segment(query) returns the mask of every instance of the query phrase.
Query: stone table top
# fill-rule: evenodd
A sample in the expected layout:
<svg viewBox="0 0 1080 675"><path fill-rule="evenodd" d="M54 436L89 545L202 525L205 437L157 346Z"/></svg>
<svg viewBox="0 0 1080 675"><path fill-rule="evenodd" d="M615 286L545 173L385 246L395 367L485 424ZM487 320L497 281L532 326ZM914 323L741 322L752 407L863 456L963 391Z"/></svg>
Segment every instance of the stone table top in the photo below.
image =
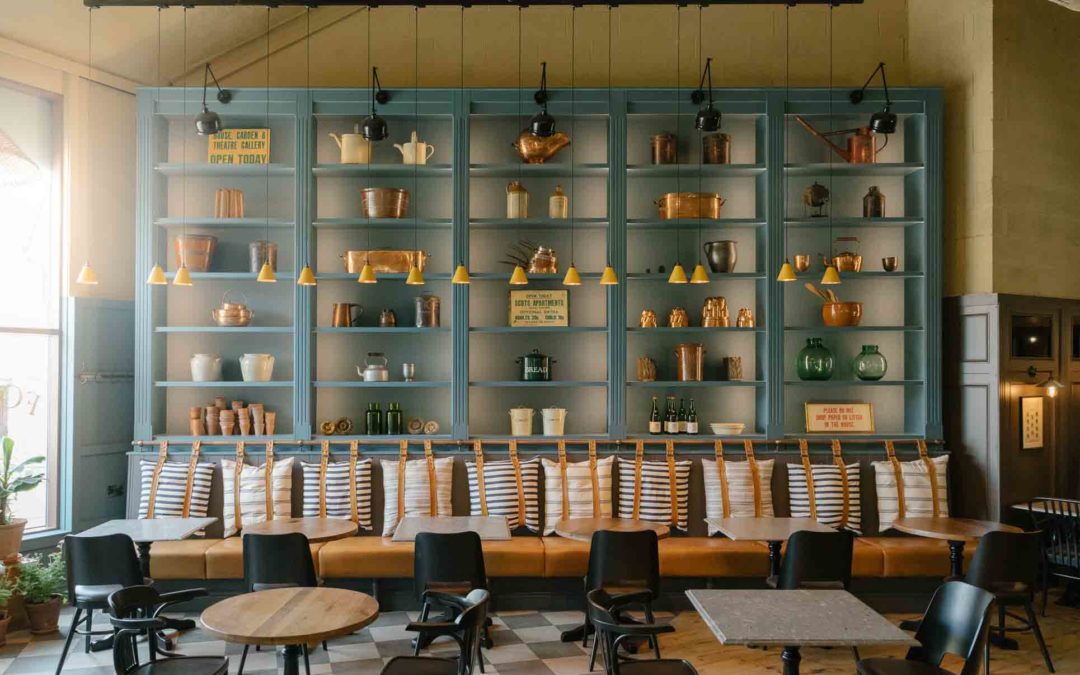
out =
<svg viewBox="0 0 1080 675"><path fill-rule="evenodd" d="M395 530L392 541L397 542L413 542L419 532L428 532L444 534L450 534L471 531L477 532L482 540L509 540L511 537L505 516L406 516L400 522Z"/></svg>
<svg viewBox="0 0 1080 675"><path fill-rule="evenodd" d="M160 541L174 541L186 539L216 522L217 517L204 517L202 518L165 518L143 519L119 519L111 520L88 529L73 536L102 536L116 534L126 534L136 543L150 543Z"/></svg>
<svg viewBox="0 0 1080 675"><path fill-rule="evenodd" d="M725 518L707 518L706 523L732 540L769 541L786 541L794 532L804 530L816 532L835 532L833 528L826 526L811 518L771 517L729 517Z"/></svg>
<svg viewBox="0 0 1080 675"><path fill-rule="evenodd" d="M892 528L905 533L928 538L962 541L978 539L992 531L999 531L1016 533L1023 531L1019 528L998 522L952 517L929 517L906 517L897 519L892 523Z"/></svg>
<svg viewBox="0 0 1080 675"><path fill-rule="evenodd" d="M916 646L919 642L851 594L842 590L686 590L687 596L704 621L722 644L772 646L850 646L883 645Z"/></svg>

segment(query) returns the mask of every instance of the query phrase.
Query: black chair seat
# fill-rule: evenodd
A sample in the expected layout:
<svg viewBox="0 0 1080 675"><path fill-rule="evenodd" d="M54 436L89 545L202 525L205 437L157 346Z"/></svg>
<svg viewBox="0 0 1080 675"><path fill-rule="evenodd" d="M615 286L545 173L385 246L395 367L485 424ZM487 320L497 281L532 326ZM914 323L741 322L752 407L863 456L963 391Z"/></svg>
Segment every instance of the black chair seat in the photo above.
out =
<svg viewBox="0 0 1080 675"><path fill-rule="evenodd" d="M679 659L663 659L659 660L639 661L628 661L620 663L618 669L619 675L696 675L696 670L686 661Z"/></svg>
<svg viewBox="0 0 1080 675"><path fill-rule="evenodd" d="M937 666L918 661L887 658L873 658L859 661L857 665L857 672L861 675L952 675L952 673Z"/></svg>
<svg viewBox="0 0 1080 675"><path fill-rule="evenodd" d="M225 675L228 671L228 660L221 657L179 657L175 658L161 659L154 662L144 664L130 671L129 675Z"/></svg>
<svg viewBox="0 0 1080 675"><path fill-rule="evenodd" d="M455 675L459 672L457 660L418 656L398 656L391 659L381 671L381 675Z"/></svg>
<svg viewBox="0 0 1080 675"><path fill-rule="evenodd" d="M107 599L112 593L124 588L124 586L119 584L97 585L84 585L76 584L74 587L74 600L75 604L88 605L99 605L95 608L107 608Z"/></svg>

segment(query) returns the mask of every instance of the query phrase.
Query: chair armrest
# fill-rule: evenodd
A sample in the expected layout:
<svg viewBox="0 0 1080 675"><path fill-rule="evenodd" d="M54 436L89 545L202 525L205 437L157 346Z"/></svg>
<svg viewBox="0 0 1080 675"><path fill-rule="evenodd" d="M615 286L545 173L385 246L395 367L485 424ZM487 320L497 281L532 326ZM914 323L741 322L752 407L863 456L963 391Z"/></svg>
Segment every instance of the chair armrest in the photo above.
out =
<svg viewBox="0 0 1080 675"><path fill-rule="evenodd" d="M422 601L442 605L448 605L462 609L464 608L465 600L463 596L443 591L435 590L425 590L422 595Z"/></svg>
<svg viewBox="0 0 1080 675"><path fill-rule="evenodd" d="M651 591L647 590L636 591L617 593L609 593L610 606L608 607L609 611L614 610L630 605L648 603L653 601L654 597Z"/></svg>
<svg viewBox="0 0 1080 675"><path fill-rule="evenodd" d="M157 617L133 618L117 618L110 616L111 625L119 631L125 634L141 633L146 630L157 630L162 629L166 626L166 622L162 619Z"/></svg>
<svg viewBox="0 0 1080 675"><path fill-rule="evenodd" d="M195 588L163 593L159 596L161 603L154 612L155 616L167 607L199 598L209 596L208 590L204 588Z"/></svg>
<svg viewBox="0 0 1080 675"><path fill-rule="evenodd" d="M616 644L625 639L637 637L646 637L675 632L674 626L658 624L626 624L620 623L617 627L618 634L615 640Z"/></svg>

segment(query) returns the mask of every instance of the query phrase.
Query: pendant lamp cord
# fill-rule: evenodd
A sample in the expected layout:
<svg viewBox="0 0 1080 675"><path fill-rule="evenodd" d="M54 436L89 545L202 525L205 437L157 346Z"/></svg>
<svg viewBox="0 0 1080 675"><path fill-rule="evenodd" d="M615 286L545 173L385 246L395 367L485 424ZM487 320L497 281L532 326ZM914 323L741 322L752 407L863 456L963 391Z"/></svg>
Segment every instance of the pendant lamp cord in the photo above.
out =
<svg viewBox="0 0 1080 675"><path fill-rule="evenodd" d="M571 5L571 60L570 64L571 76L570 90L571 94L571 138L576 138L576 103L575 80L575 52L576 30L576 5ZM576 204L575 187L575 148L571 143L570 157L571 171L570 196L573 200L569 205L569 212L571 228L570 255L571 267L575 267L575 208ZM543 83L546 89L546 78Z"/></svg>
<svg viewBox="0 0 1080 675"><path fill-rule="evenodd" d="M785 4L785 96L784 103L786 116L786 109L789 104L790 98L790 14L791 4ZM789 237L788 228L785 222L783 233L783 250L784 260L788 261L788 249ZM787 153L788 122L785 116L783 128L784 153ZM783 172L783 194L787 194L788 181L787 172Z"/></svg>
<svg viewBox="0 0 1080 675"><path fill-rule="evenodd" d="M828 103L830 132L835 128L835 122L833 115L833 71L834 67L833 58L834 33L833 28L833 6L830 2L828 15L829 51L829 80ZM834 263L832 254L833 238L833 215L834 205L831 201L833 197L833 153L829 152L828 156L829 170L829 184L830 202L828 210L829 226L829 262Z"/></svg>
<svg viewBox="0 0 1080 675"><path fill-rule="evenodd" d="M92 61L92 31L94 7L88 7L88 33L87 66L88 66L86 87L85 118L86 122L85 129L85 145L86 157L84 163L87 179L87 229L92 231L93 209L92 211L93 188L89 186L91 172L90 163L91 151L90 153L91 105L93 72Z"/></svg>
<svg viewBox="0 0 1080 675"><path fill-rule="evenodd" d="M675 132L677 141L680 124L681 100L680 54L681 38L681 19L679 5L674 5L676 34L674 67L675 73ZM676 234L676 265L681 265L681 224L676 220L675 224ZM678 160L676 151L676 203L680 201L681 189L681 166ZM675 214L677 218L679 214L677 209ZM700 196L699 198L699 210L700 208Z"/></svg>
<svg viewBox="0 0 1080 675"><path fill-rule="evenodd" d="M182 232L185 238L187 234L186 205L187 173L187 156L188 134L184 132L182 146L182 189L181 194L182 198L181 211ZM188 7L184 6L183 11L183 57L182 72L187 73L187 19ZM183 115L187 116L187 96L188 88L185 81L182 88L183 94ZM186 246L180 246L181 255L180 262L180 267L186 267Z"/></svg>
<svg viewBox="0 0 1080 675"><path fill-rule="evenodd" d="M374 114L375 85L374 80L375 69L371 62L371 36L372 8L370 4L366 9L367 16L366 35L367 59L366 67L368 82L371 114ZM365 208L364 213L366 221L366 229L367 252L365 256L365 264L369 263L371 248L372 232L370 210ZM368 146L369 155L366 169L368 186L371 184L371 167L374 151L371 141L363 140Z"/></svg>
<svg viewBox="0 0 1080 675"><path fill-rule="evenodd" d="M701 264L702 258L702 245L701 241L702 219L702 210L700 207L700 197L703 186L702 171L703 167L704 157L700 155L698 169L698 197L699 203L697 225L697 248L698 264ZM702 42L702 25L703 7L699 3L698 10L698 51L699 69L701 64L703 47ZM712 91L710 61L706 61L705 70L709 72L709 105L712 106ZM704 154L703 146L705 131L699 130L698 148L702 155ZM702 73L703 80L705 76L705 72Z"/></svg>
<svg viewBox="0 0 1080 675"><path fill-rule="evenodd" d="M414 6L414 32L415 36L414 45L414 126L418 132L420 123L419 112L419 6ZM414 172L414 192L418 194L418 177L419 167L417 154L418 150L418 142L414 142L413 147L414 156L413 160ZM418 251L418 214L414 208L414 250ZM419 270L419 253L417 253L417 267Z"/></svg>
<svg viewBox="0 0 1080 675"><path fill-rule="evenodd" d="M271 20L271 7L267 5L266 14L266 69L265 104L266 126L269 134L270 124L270 42ZM264 265L268 265L270 260L270 234L269 230L270 210L269 186L270 182L270 158L268 153L265 169L265 203L264 207L266 243L263 247L264 253Z"/></svg>

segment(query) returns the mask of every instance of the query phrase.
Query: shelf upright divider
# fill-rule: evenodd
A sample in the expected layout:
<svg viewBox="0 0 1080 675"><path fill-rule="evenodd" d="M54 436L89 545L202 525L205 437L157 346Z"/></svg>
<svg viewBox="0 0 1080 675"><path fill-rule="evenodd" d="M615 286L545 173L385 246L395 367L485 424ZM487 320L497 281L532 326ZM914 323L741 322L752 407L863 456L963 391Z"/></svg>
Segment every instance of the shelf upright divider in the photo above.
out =
<svg viewBox="0 0 1080 675"><path fill-rule="evenodd" d="M145 283L144 273L153 265L158 234L153 224L155 203L154 195L159 192L156 183L163 179L154 172L155 161L154 152L158 146L155 140L157 97L157 89L143 88L137 94L136 216L137 230L135 260L135 325L134 347L136 364L134 382L134 440L151 440L153 436L153 412L154 406L152 365L153 327L153 304L155 295L164 296L165 291Z"/></svg>
<svg viewBox="0 0 1080 675"><path fill-rule="evenodd" d="M313 170L315 156L314 129L315 122L313 97L310 89L297 94L295 120L294 240L295 244L293 279L284 281L293 285L294 308L293 317L294 390L293 395L293 437L297 439L310 439L312 434L315 400L312 380L315 354L314 327L314 288L296 285L295 280L308 260L313 260L313 227L317 195Z"/></svg>
<svg viewBox="0 0 1080 675"><path fill-rule="evenodd" d="M627 213L626 199L627 181L627 90L610 91L608 105L608 224L607 247L608 257L621 281L616 285L607 287L608 369L608 436L612 439L624 439L627 434L626 388L627 332L627 231L626 227Z"/></svg>
<svg viewBox="0 0 1080 675"><path fill-rule="evenodd" d="M453 212L452 225L453 257L449 268L453 271L460 262L470 269L469 251L470 247L469 231L470 223L469 179L471 90L460 89L452 93L453 145L452 181L453 187ZM469 437L469 422L470 284L451 284L452 308L452 323L451 422L451 436L456 439L464 439Z"/></svg>
<svg viewBox="0 0 1080 675"><path fill-rule="evenodd" d="M783 91L773 90L767 94L766 108L765 158L767 191L764 235L766 239L765 283L766 291L766 351L761 354L766 403L763 411L759 405L758 415L764 414L764 423L759 422L769 440L784 437L784 395L783 368L785 332L784 327L784 283L776 280L785 255L786 229L785 221L786 177L784 170L787 100Z"/></svg>
<svg viewBox="0 0 1080 675"><path fill-rule="evenodd" d="M924 147L926 168L923 178L926 202L922 229L924 240L924 296L925 310L924 341L926 353L925 368L925 425L923 432L926 438L944 438L943 418L942 337L943 253L943 152L943 102L941 89L930 89L925 94L925 124Z"/></svg>

